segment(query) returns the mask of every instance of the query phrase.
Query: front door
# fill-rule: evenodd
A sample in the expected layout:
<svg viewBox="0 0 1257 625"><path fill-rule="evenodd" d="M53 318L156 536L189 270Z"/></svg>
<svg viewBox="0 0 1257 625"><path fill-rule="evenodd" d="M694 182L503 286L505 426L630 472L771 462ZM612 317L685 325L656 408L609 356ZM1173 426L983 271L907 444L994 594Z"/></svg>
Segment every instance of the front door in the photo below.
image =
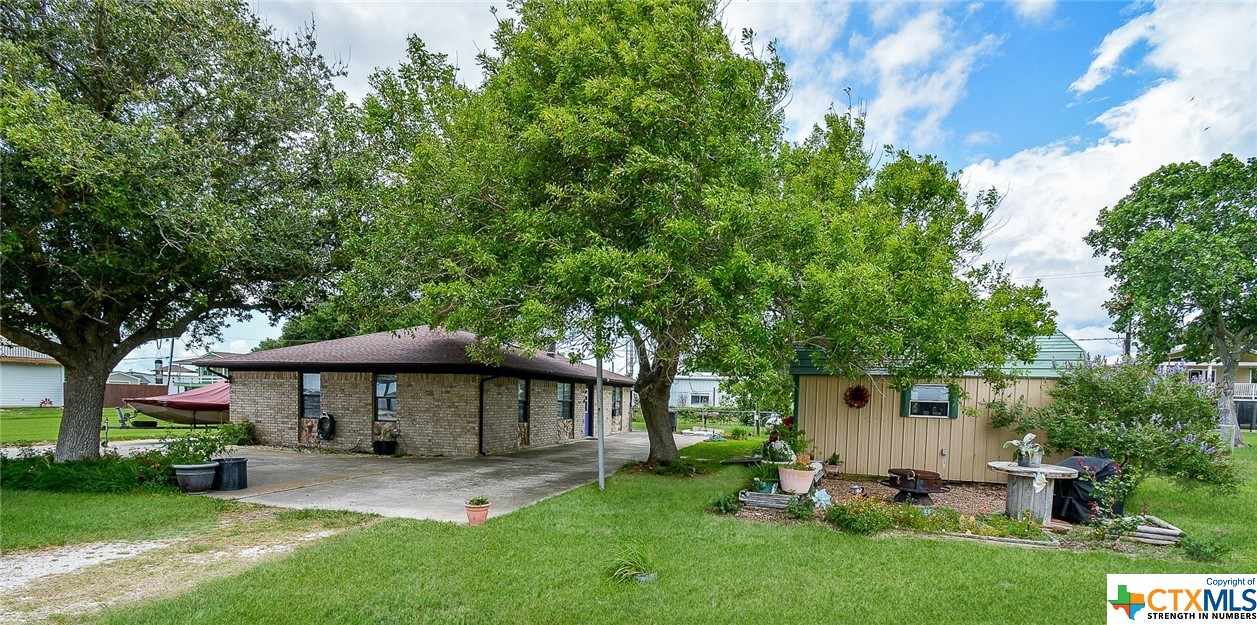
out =
<svg viewBox="0 0 1257 625"><path fill-rule="evenodd" d="M585 436L592 437L593 433L594 418L593 403L594 387L587 385L586 390L585 413Z"/></svg>

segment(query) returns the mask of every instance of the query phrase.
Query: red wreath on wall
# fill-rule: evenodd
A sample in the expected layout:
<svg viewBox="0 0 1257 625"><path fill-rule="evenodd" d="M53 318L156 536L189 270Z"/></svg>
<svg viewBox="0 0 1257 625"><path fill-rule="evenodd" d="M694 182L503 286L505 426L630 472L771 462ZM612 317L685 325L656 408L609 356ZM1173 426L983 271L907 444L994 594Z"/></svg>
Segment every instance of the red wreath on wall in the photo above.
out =
<svg viewBox="0 0 1257 625"><path fill-rule="evenodd" d="M857 385L847 389L844 393L844 400L847 405L852 408L859 409L867 405L870 399L870 392L864 385Z"/></svg>

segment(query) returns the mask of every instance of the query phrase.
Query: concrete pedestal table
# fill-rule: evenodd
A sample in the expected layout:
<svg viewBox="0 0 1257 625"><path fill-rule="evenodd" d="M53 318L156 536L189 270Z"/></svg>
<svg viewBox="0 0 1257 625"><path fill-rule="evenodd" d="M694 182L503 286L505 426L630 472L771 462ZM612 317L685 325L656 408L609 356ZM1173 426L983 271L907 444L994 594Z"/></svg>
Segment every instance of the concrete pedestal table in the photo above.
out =
<svg viewBox="0 0 1257 625"><path fill-rule="evenodd" d="M1023 467L1009 461L990 461L987 466L992 470L1009 474L1006 491L1006 513L1011 518L1017 518L1026 510L1031 511L1034 519L1042 523L1050 519L1052 511L1053 491L1052 479L1072 479L1078 477L1078 471L1055 465L1042 465L1038 467ZM1040 472L1048 482L1041 491L1035 493L1034 482Z"/></svg>

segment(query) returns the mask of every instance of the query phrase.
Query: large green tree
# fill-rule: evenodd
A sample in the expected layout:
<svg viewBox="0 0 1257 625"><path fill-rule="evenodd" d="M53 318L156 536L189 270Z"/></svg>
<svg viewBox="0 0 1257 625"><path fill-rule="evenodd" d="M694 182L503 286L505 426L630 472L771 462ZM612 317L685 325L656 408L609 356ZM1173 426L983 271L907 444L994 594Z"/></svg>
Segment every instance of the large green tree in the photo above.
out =
<svg viewBox="0 0 1257 625"><path fill-rule="evenodd" d="M104 386L111 369L134 348L157 338L213 332L225 319L252 311L284 311L309 298L330 258L335 206L322 198L332 182L324 160L332 153L321 130L336 102L330 81L335 73L316 52L312 31L281 41L239 1L14 0L0 5L0 287L0 334L14 343L49 354L65 365L67 394L56 451L58 461L97 457Z"/></svg>
<svg viewBox="0 0 1257 625"><path fill-rule="evenodd" d="M745 378L771 379L793 356L796 341L815 348L823 364L838 372L881 363L902 379L957 375L976 368L994 371L1012 353L1024 355L1051 325L1041 289L1013 287L996 267L969 267L994 198L986 193L970 208L955 175L934 159L893 152L876 172L865 149L862 118L834 115L799 147L783 144L781 108L789 83L771 46L757 50L749 32L737 51L723 32L717 2L522 3L517 18L500 22L493 51L481 57L486 81L476 90L457 85L445 60L412 41L411 59L397 71L377 75L377 92L362 106L362 127L376 128L371 146L392 147L377 119L411 122L405 158L376 160L389 164L374 229L359 239L357 267L343 287L371 313L403 322L425 322L475 331L486 349L510 342L536 349L552 341L584 342L599 352L615 337L627 337L637 351L637 384L655 463L677 459L667 412L670 388L681 364Z"/></svg>
<svg viewBox="0 0 1257 625"><path fill-rule="evenodd" d="M1133 332L1145 360L1160 361L1181 345L1188 360L1220 360L1222 377L1219 405L1221 422L1237 426L1233 391L1241 357L1257 348L1257 157L1244 161L1226 153L1208 165L1194 162L1167 165L1140 180L1120 202L1099 212L1098 227L1085 237L1097 256L1108 256L1106 275L1115 280L1108 308L1115 315L1114 330ZM1233 430L1236 445L1244 444L1237 427Z"/></svg>

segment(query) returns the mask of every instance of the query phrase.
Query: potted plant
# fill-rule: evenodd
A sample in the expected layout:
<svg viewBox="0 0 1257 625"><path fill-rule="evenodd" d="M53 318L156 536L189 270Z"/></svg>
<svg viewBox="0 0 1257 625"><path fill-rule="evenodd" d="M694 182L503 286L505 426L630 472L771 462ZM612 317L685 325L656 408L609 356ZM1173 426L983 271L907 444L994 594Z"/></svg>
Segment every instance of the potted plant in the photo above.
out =
<svg viewBox="0 0 1257 625"><path fill-rule="evenodd" d="M1043 454L1043 449L1042 445L1033 442L1036 434L1028 433L1021 439L1016 439L1005 442L1003 448L1014 447L1016 451L1014 459L1018 466L1027 467L1040 467Z"/></svg>
<svg viewBox="0 0 1257 625"><path fill-rule="evenodd" d="M223 437L216 433L196 436L192 434L166 442L166 454L174 470L177 483L184 493L201 493L211 489L219 463L213 460L213 456L221 454L227 447Z"/></svg>
<svg viewBox="0 0 1257 625"><path fill-rule="evenodd" d="M777 465L766 462L751 466L750 473L752 479L752 483L751 487L754 492L763 493L772 493L779 478Z"/></svg>
<svg viewBox="0 0 1257 625"><path fill-rule="evenodd" d="M834 452L826 462L824 468L827 475L836 476L839 474L841 467L844 463L839 453Z"/></svg>
<svg viewBox="0 0 1257 625"><path fill-rule="evenodd" d="M781 489L787 493L801 495L810 492L816 472L810 465L802 463L797 463L790 465L782 465L778 467Z"/></svg>
<svg viewBox="0 0 1257 625"><path fill-rule="evenodd" d="M381 455L389 456L397 454L397 445L398 431L395 425L388 427L387 425L380 428L379 439L372 441L372 450L375 455Z"/></svg>
<svg viewBox="0 0 1257 625"><path fill-rule="evenodd" d="M478 496L470 499L465 502L465 508L469 525L478 526L484 524L487 518L491 502L487 497L482 496Z"/></svg>

